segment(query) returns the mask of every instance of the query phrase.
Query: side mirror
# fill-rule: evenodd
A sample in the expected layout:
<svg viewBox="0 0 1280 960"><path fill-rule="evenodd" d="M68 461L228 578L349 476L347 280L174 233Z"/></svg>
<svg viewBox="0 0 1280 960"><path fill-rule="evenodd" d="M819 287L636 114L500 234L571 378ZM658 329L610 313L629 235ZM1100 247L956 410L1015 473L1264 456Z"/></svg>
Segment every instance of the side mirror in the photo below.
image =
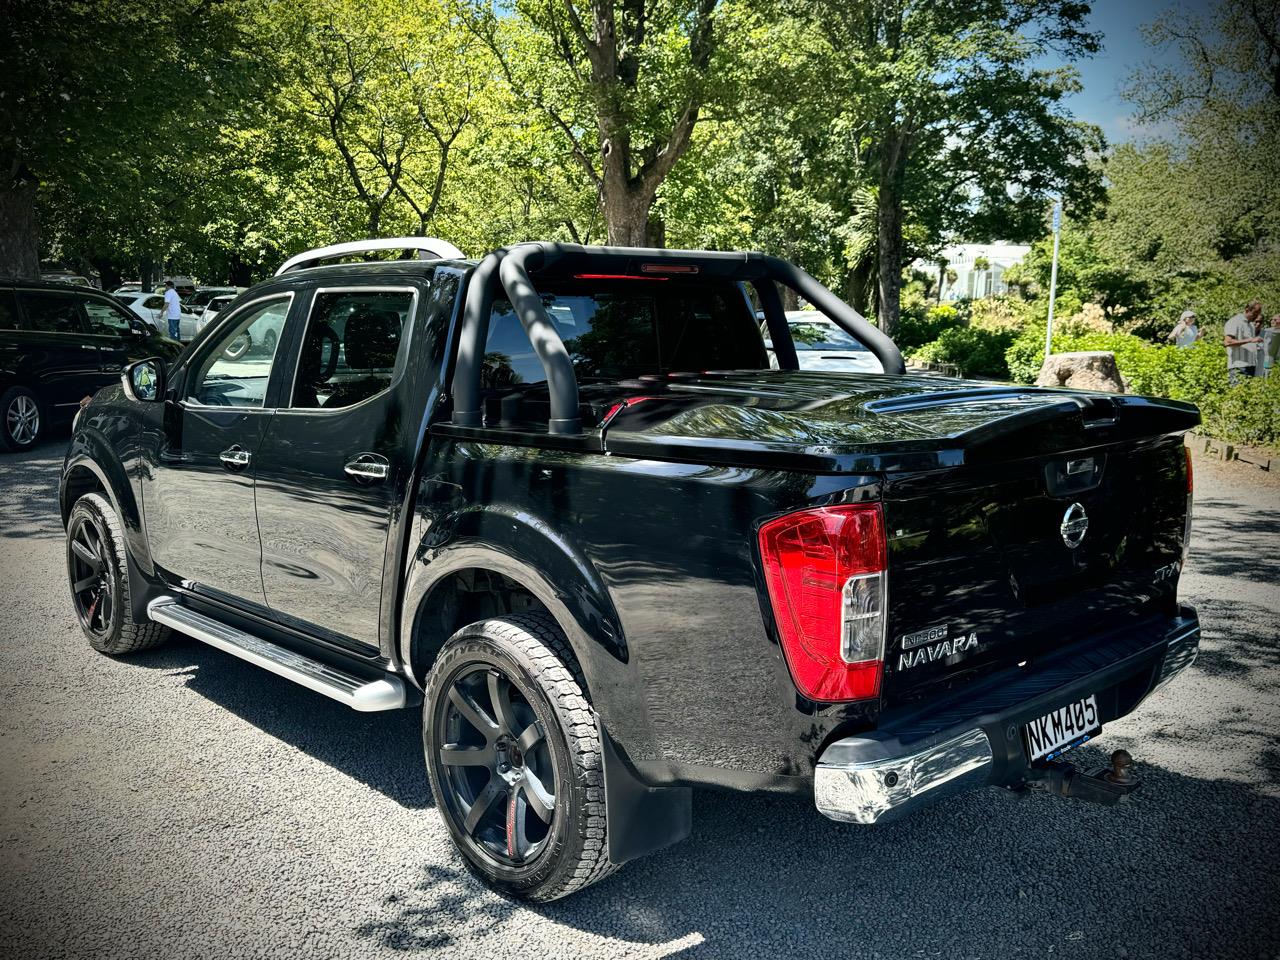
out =
<svg viewBox="0 0 1280 960"><path fill-rule="evenodd" d="M126 394L133 400L143 402L152 402L160 400L164 394L165 374L163 360L153 357L134 362L124 368L122 378Z"/></svg>

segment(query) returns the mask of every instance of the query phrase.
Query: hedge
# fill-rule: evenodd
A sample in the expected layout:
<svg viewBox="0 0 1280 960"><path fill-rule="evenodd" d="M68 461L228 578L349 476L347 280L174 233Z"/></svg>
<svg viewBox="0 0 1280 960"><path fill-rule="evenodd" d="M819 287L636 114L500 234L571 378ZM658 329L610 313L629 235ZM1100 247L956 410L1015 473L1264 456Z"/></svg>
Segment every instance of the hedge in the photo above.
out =
<svg viewBox="0 0 1280 960"><path fill-rule="evenodd" d="M1200 407L1206 433L1235 442L1263 445L1280 445L1280 372L1268 378L1254 378L1235 387L1228 386L1225 349L1218 338L1209 336L1188 348L1153 343L1128 333L1091 333L1080 335L1054 335L1053 352L1112 351L1129 392L1194 402ZM1010 378L1018 382L1033 383L1043 362L1044 328L1027 327L1009 347L1005 355Z"/></svg>

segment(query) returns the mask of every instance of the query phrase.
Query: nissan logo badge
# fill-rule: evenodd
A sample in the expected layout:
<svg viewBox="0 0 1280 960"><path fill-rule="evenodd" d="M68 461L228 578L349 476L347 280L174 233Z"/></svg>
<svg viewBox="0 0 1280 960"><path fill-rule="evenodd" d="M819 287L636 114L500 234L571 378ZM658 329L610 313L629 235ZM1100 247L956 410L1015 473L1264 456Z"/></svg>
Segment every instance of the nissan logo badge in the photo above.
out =
<svg viewBox="0 0 1280 960"><path fill-rule="evenodd" d="M1068 548L1074 549L1082 543L1088 531L1089 523L1087 514L1083 506L1076 501L1069 506L1064 515L1060 527L1060 531L1063 541Z"/></svg>

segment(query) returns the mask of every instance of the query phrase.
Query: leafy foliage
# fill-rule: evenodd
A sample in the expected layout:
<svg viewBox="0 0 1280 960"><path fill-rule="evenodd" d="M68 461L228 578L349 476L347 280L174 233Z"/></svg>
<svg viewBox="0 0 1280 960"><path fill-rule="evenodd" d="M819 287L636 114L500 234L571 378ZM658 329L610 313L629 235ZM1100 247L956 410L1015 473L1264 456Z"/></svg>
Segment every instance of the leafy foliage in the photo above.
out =
<svg viewBox="0 0 1280 960"><path fill-rule="evenodd" d="M914 352L912 359L919 361L951 363L959 367L963 376L1001 380L1008 380L1009 372L1005 357L1006 352L1014 340L1014 334L1010 331L997 331L974 328L957 327L946 330L935 340Z"/></svg>

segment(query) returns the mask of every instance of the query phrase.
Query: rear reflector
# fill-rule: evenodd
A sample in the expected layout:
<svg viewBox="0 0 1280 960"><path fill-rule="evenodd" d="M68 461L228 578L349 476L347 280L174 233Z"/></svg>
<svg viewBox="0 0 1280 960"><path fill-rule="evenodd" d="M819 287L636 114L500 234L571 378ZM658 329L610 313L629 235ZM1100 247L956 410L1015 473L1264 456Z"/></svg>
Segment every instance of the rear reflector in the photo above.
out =
<svg viewBox="0 0 1280 960"><path fill-rule="evenodd" d="M758 534L766 583L783 650L797 689L811 700L830 702L878 697L883 666L887 596L886 545L881 507L877 503L816 508L787 515L763 524Z"/></svg>

